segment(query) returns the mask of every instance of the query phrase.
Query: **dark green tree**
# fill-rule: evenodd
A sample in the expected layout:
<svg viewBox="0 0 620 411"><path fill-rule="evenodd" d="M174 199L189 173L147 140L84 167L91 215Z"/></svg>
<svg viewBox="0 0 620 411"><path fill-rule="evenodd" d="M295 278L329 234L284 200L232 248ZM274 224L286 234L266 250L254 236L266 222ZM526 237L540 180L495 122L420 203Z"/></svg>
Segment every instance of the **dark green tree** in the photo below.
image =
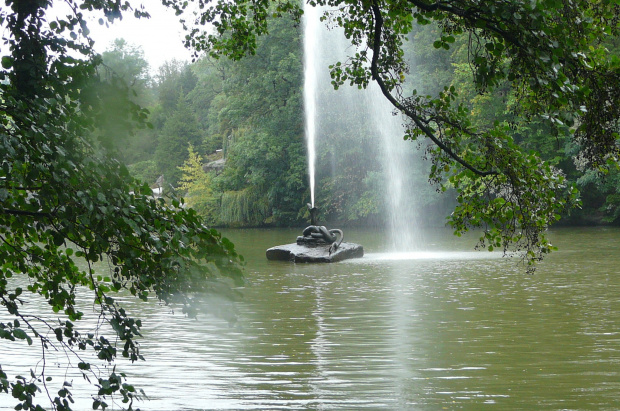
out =
<svg viewBox="0 0 620 411"><path fill-rule="evenodd" d="M118 355L133 361L141 359L138 340L141 330L141 321L130 316L115 297L116 292L123 290L144 300L150 297L169 303L179 304L188 315L196 315L195 303L203 295L221 287L223 280L242 281L238 257L231 243L206 226L193 210L182 208L179 200L174 198L168 203L152 198L150 189L132 179L123 165L100 150L90 137L100 125L104 101L91 84L97 78L101 57L93 53L84 13L93 12L109 22L131 12L139 17L147 16L143 9L132 10L129 4L110 0L67 1L72 14L55 18L49 12L50 2L45 0L6 0L0 12L0 24L4 43L0 74L0 270L0 306L4 312L0 325L0 343L4 351L21 342L41 351L42 361L21 375L10 375L0 366L0 403L14 402L16 409L31 410L53 409L70 410L72 405L71 385L62 381L50 380L44 354L50 350L66 353L78 372L94 384L93 409L108 408L114 399L130 410L139 393L115 364ZM82 333L76 323L87 315L76 304L77 294L89 292L93 297L93 307L102 327L94 333ZM31 315L24 309L25 295L31 293L41 296L59 317L52 319ZM137 125L145 123L146 112L132 105L128 115ZM103 260L110 271L96 272L93 265ZM26 286L15 285L14 276L27 277Z"/></svg>
<svg viewBox="0 0 620 411"><path fill-rule="evenodd" d="M166 121L159 135L158 139L157 148L155 152L155 159L158 169L164 176L167 182L175 186L182 175L178 167L180 167L188 157L188 147L191 145L195 147L200 146L203 140L201 131L195 116L187 102L182 100L177 105L175 110Z"/></svg>
<svg viewBox="0 0 620 411"><path fill-rule="evenodd" d="M193 65L197 78L196 87L189 93L188 98L195 109L196 115L202 130L205 130L205 139L202 147L205 154L213 154L218 150L222 149L225 137L221 134L218 125L219 102L224 98L222 87L228 75L229 68L226 60L216 60L209 58L202 58Z"/></svg>
<svg viewBox="0 0 620 411"><path fill-rule="evenodd" d="M212 181L222 196L221 209L221 220L223 224L238 226L285 225L296 221L307 190L306 167L301 90L301 48L298 28L292 25L290 20L274 20L271 35L258 39L256 54L227 67L230 62L223 61L223 70L214 72L221 76L221 92L211 105L209 131L222 140L226 156L226 166L222 174Z"/></svg>
<svg viewBox="0 0 620 411"><path fill-rule="evenodd" d="M197 82L197 78L188 63L173 60L165 63L159 68L159 72L156 77L157 81L157 94L158 102L165 114L175 110L180 100L193 90Z"/></svg>

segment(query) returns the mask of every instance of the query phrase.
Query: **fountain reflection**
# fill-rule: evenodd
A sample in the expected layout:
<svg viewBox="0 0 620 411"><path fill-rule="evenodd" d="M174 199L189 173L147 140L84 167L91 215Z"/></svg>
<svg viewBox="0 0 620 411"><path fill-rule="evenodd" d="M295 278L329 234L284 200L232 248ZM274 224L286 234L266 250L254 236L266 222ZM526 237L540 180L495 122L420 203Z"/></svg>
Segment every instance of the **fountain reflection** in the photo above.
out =
<svg viewBox="0 0 620 411"><path fill-rule="evenodd" d="M398 252L376 253L367 253L362 260L357 260L354 262L361 263L379 261L396 261L419 260L476 260L495 259L503 257L503 253L499 252L476 251L450 252L416 251L418 252Z"/></svg>

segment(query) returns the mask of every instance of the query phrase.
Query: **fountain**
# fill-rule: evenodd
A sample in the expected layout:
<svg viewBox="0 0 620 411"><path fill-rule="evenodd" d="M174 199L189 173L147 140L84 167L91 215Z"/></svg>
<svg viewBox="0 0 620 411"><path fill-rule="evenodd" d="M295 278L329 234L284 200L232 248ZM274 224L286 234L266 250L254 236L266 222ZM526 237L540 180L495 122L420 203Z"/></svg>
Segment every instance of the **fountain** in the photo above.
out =
<svg viewBox="0 0 620 411"><path fill-rule="evenodd" d="M421 243L414 234L416 228L414 211L419 197L413 194L411 179L416 173L412 171L413 145L404 143L402 139L404 132L401 118L391 114L392 108L382 95L377 85L373 83L365 90L344 87L336 92L331 85L331 79L327 70L329 63L346 60L347 47L351 47L341 30L333 28L329 30L321 23L321 15L327 10L322 7L314 7L304 2L304 94L305 130L307 145L310 194L309 210L311 223L297 239L296 243L269 249L266 254L269 259L311 262L331 262L349 258L361 257L363 253L361 246L343 242L344 235L341 230L335 229L330 230L317 223L317 210L315 203L317 157L316 152L317 136L321 136L323 141L331 139L343 142L343 135L366 135L378 148L375 163L380 162L380 172L385 177L377 192L384 202L382 206L386 214L388 238L388 247L395 251L410 251ZM332 175L338 174L337 166L332 160ZM324 164L320 170L326 171ZM362 173L369 173L370 168ZM372 171L377 174L376 168Z"/></svg>
<svg viewBox="0 0 620 411"><path fill-rule="evenodd" d="M317 182L325 176L334 181L342 174L354 172L367 178L368 184L376 194L377 201L375 205L381 212L386 234L386 248L392 251L408 252L420 250L424 244L418 232L419 214L423 201L433 195L434 191L427 183L427 172L415 144L402 140L405 133L403 117L393 113L394 109L384 96L376 83L372 82L364 90L346 83L334 91L328 68L330 64L347 61L347 56L355 54L356 50L344 34L329 18L321 22L321 16L330 9L306 5L304 9L304 95L311 191L314 197L314 169L318 173ZM359 147L355 153L350 147ZM318 165L312 164L319 159Z"/></svg>
<svg viewBox="0 0 620 411"><path fill-rule="evenodd" d="M316 127L318 119L316 98L318 87L318 77L316 64L317 58L317 54L320 49L317 36L311 35L304 35L304 93L305 133L307 143L308 153L309 187L310 186L311 207L315 206L315 187L316 141ZM320 13L318 7L313 7L304 2L304 33L312 33L317 32L320 28Z"/></svg>
<svg viewBox="0 0 620 411"><path fill-rule="evenodd" d="M315 205L315 172L316 154L315 143L317 119L317 110L316 95L318 88L318 78L316 64L318 59L317 53L320 49L317 35L305 35L304 40L304 107L306 119L306 127L305 131L308 149L308 159L309 179L311 203L307 204L310 215L311 225L304 229L301 236L297 237L296 243L272 247L266 251L266 255L269 260L280 260L298 262L335 262L351 258L358 258L363 256L363 247L357 244L343 242L344 235L341 229L328 229L324 226L318 225L318 209ZM304 28L306 33L317 33L320 29L320 9L304 3Z"/></svg>

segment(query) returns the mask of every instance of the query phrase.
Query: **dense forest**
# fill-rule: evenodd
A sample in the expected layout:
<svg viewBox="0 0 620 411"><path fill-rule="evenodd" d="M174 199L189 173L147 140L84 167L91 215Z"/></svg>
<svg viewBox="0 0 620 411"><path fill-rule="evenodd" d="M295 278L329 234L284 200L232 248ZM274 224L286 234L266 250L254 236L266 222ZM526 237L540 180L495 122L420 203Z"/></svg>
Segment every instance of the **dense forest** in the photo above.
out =
<svg viewBox="0 0 620 411"><path fill-rule="evenodd" d="M165 192L176 191L213 226L251 227L300 225L308 220L306 205L309 199L303 108L303 76L301 28L282 18L272 22L270 33L259 39L256 54L238 61L205 57L193 63L171 61L151 72L140 49L131 44L131 39L117 39L103 55L104 64L99 76L130 85L135 91L134 103L148 107L150 127L126 132L116 119L108 130L97 131L110 136L109 143L134 176ZM560 224L613 224L620 221L620 173L615 170L605 173L583 172L574 142L569 137L569 126L552 128L540 118L522 119L513 112L518 102L508 83L484 94L472 86L467 36L456 36L449 50L432 41L440 35L437 25L416 26L405 46L409 69L406 86L420 94L436 95L449 83L470 112L472 123L481 130L503 123L515 142L525 149L538 152L545 161L563 171L569 181L580 189L582 206L561 217ZM325 221L348 225L383 225L386 214L384 201L385 170L372 131L364 131L364 118L356 118L354 106L349 114L359 126L356 130L337 129L330 135L321 136L318 143L317 201ZM436 217L424 219L427 224L441 225L454 204L454 193L448 184L439 185L428 181L429 165L424 162L425 150L423 143L409 142L413 156L421 159L415 175L408 176L416 185L416 212ZM322 107L323 122L342 123L342 114L330 107ZM620 51L620 41L606 44L612 50ZM110 111L124 109L111 100Z"/></svg>

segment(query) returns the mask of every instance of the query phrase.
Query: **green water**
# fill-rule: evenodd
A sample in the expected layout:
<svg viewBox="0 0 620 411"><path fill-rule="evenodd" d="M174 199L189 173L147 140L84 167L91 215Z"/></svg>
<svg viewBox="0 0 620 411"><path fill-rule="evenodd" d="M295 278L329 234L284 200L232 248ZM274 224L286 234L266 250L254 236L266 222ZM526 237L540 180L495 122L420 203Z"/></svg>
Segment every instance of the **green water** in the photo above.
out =
<svg viewBox="0 0 620 411"><path fill-rule="evenodd" d="M385 239L373 231L346 231L347 240L365 245L366 257L329 265L309 265L267 261L263 255L267 247L292 241L298 233L292 230L241 230L225 232L247 259L247 275L250 285L243 290L244 300L236 304L238 321L234 325L207 315L192 321L159 305L128 301L131 312L146 318L142 349L147 361L133 367L119 362L135 384L144 388L151 401L139 405L146 410L249 409L273 409L502 410L620 410L620 229L561 229L551 232L552 241L561 249L546 260L532 277L515 261L494 253L472 251L472 240L454 238L446 230L425 233L416 252L391 254L384 249ZM27 364L27 355L0 341L0 363ZM9 346L13 350L9 361L6 356Z"/></svg>

